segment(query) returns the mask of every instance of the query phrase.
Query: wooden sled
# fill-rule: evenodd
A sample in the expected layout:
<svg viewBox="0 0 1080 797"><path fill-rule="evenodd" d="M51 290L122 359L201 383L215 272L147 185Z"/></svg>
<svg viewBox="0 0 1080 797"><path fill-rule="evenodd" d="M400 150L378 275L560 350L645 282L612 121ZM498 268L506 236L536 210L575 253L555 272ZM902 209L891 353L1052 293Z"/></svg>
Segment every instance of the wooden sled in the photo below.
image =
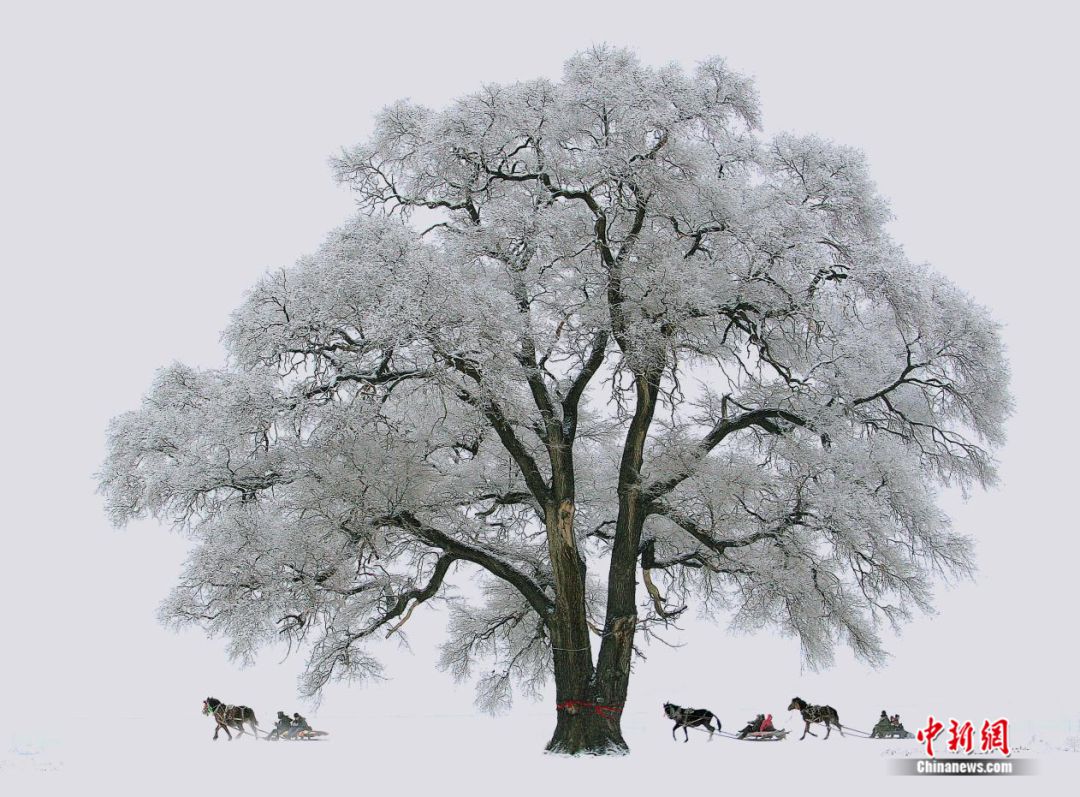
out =
<svg viewBox="0 0 1080 797"><path fill-rule="evenodd" d="M907 739L914 738L914 734L907 730L902 726L878 727L877 725L872 731L869 738L874 739Z"/></svg>
<svg viewBox="0 0 1080 797"><path fill-rule="evenodd" d="M768 731L762 731L752 732L743 737L735 737L739 740L764 741L776 741L783 740L789 732L785 729L775 729Z"/></svg>
<svg viewBox="0 0 1080 797"><path fill-rule="evenodd" d="M293 736L282 736L274 737L271 741L281 740L282 741L302 741L319 740L329 735L328 732L311 730L313 731L303 731Z"/></svg>

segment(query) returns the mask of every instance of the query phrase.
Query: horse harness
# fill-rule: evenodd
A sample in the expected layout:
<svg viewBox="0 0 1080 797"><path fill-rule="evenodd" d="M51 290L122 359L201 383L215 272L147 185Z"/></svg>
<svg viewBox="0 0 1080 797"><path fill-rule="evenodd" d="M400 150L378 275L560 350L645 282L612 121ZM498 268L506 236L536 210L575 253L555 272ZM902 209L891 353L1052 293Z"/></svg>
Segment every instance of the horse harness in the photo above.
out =
<svg viewBox="0 0 1080 797"><path fill-rule="evenodd" d="M808 722L815 723L822 723L832 718L834 712L827 706L807 705L799 711L803 719Z"/></svg>

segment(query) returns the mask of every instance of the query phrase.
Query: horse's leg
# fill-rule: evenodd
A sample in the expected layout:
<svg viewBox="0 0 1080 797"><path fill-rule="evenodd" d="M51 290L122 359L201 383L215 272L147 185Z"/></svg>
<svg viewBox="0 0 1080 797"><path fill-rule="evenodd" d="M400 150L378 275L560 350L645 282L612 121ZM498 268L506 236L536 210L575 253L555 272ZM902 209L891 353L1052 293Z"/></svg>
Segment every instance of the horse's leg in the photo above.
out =
<svg viewBox="0 0 1080 797"><path fill-rule="evenodd" d="M834 718L834 722L840 733L842 737L844 736L843 729L841 723L839 723L838 715Z"/></svg>
<svg viewBox="0 0 1080 797"><path fill-rule="evenodd" d="M672 731L673 741L677 741L676 734L679 724L677 721L674 726Z"/></svg>
<svg viewBox="0 0 1080 797"><path fill-rule="evenodd" d="M684 743L689 741L688 740L688 728L691 727L687 724L683 724L684 734Z"/></svg>
<svg viewBox="0 0 1080 797"><path fill-rule="evenodd" d="M214 735L213 736L213 740L217 740L220 729L220 725L216 724L215 727Z"/></svg>
<svg viewBox="0 0 1080 797"><path fill-rule="evenodd" d="M232 735L228 727L228 725L223 723L220 727L224 729L225 730L227 735L227 739L232 742Z"/></svg>
<svg viewBox="0 0 1080 797"><path fill-rule="evenodd" d="M825 720L826 730L826 734L824 739L828 739L831 732L831 728L832 726L830 721L827 719Z"/></svg>

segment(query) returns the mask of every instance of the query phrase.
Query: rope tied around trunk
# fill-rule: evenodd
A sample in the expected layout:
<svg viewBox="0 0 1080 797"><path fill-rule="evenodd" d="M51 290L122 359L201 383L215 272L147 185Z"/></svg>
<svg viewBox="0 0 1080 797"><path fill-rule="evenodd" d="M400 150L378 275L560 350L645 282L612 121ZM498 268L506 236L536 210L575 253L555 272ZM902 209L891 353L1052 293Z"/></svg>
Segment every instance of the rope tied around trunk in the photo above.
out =
<svg viewBox="0 0 1080 797"><path fill-rule="evenodd" d="M592 709L597 716L607 719L615 719L622 711L622 706L611 706L590 702L570 699L556 704L557 710L564 710L571 714L575 714L582 709Z"/></svg>

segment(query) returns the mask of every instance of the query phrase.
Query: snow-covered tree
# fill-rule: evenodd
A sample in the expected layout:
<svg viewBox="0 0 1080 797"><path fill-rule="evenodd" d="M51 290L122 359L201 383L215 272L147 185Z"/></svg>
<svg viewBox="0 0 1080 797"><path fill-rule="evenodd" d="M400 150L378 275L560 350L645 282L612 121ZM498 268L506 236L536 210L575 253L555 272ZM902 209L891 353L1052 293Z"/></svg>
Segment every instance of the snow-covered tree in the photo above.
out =
<svg viewBox="0 0 1080 797"><path fill-rule="evenodd" d="M219 371L173 365L161 371L139 409L112 421L100 484L115 523L149 515L184 528L195 541L184 575L161 611L167 623L196 624L228 639L241 660L275 639L309 645L303 691L313 696L333 678L360 679L379 671L369 642L398 633L419 603L449 602L449 634L441 661L460 679L484 661L477 699L487 709L508 707L514 684L535 695L553 674L558 706L551 751L595 753L626 750L619 721L638 641L694 604L745 629L771 627L796 635L811 666L827 664L838 639L871 663L883 656L879 630L929 606L935 574L966 574L972 547L935 505L940 485L989 485L1010 404L1002 343L989 313L942 276L910 262L883 229L889 215L858 152L815 137L760 138L758 99L750 81L711 59L688 74L676 66L649 68L624 49L598 48L571 57L561 79L486 86L439 111L403 101L382 110L370 139L333 160L337 177L355 192L360 213L296 266L266 275L252 290L224 333L231 361ZM452 580L478 577L479 589L451 592Z"/></svg>

